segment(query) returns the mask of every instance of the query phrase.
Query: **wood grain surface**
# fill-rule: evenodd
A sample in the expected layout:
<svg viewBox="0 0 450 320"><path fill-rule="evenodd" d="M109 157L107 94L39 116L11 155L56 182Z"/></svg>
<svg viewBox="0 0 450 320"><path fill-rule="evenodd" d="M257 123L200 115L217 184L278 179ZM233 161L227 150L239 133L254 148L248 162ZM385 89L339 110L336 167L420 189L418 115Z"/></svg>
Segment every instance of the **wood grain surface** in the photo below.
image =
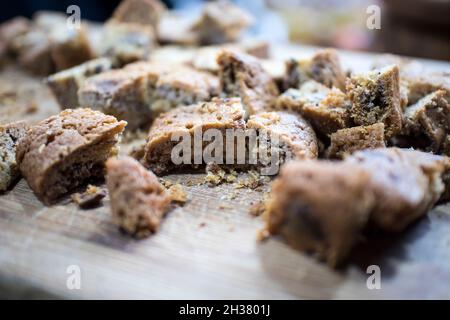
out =
<svg viewBox="0 0 450 320"><path fill-rule="evenodd" d="M257 235L263 224L262 218L249 215L251 204L263 198L263 192L244 188L239 190L236 183L211 187L201 183L205 174L168 175L167 180L181 183L189 194L189 201L182 207L177 207L168 215L157 234L145 240L135 240L121 233L111 222L108 196L101 207L89 210L80 210L67 198L54 206L46 207L38 200L23 179L16 184L13 189L0 196L0 298L33 298L210 299L262 299L431 298L450 298L450 204L440 205L400 235L373 234L357 247L349 262L341 270L333 270L309 257L290 248L277 238L258 243ZM41 81L14 69L9 68L0 73L0 123L24 118L32 122L42 119L60 110ZM345 66L361 70L369 68L373 55L343 52L342 57ZM381 267L381 290L369 290L366 285L367 277L366 268L374 264ZM275 48L273 55L279 59L310 54L315 49L308 47ZM81 289L69 290L66 284L68 278L67 267L77 265L81 271ZM426 61L429 68L450 70L450 64ZM121 152L126 152L131 146L124 144ZM245 174L237 179L246 179Z"/></svg>

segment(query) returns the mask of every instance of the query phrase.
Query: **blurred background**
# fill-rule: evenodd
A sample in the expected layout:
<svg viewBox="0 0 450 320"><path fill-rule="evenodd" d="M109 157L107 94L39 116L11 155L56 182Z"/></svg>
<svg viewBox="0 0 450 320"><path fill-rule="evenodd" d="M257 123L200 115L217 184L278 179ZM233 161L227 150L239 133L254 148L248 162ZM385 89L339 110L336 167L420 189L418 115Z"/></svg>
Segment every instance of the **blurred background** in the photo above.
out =
<svg viewBox="0 0 450 320"><path fill-rule="evenodd" d="M258 23L252 31L255 35L274 41L288 41L321 46L332 46L345 49L390 52L404 55L446 60L450 60L450 0L303 0L236 0L235 2L247 9L258 18ZM1 21L20 15L30 17L37 10L55 10L64 12L69 5L75 4L80 6L83 19L102 21L106 20L120 1L116 0L14 0L14 5L3 5L0 14ZM167 7L198 15L203 0L165 0ZM368 29L366 23L370 15L366 9L372 5L380 6L381 12L381 29Z"/></svg>

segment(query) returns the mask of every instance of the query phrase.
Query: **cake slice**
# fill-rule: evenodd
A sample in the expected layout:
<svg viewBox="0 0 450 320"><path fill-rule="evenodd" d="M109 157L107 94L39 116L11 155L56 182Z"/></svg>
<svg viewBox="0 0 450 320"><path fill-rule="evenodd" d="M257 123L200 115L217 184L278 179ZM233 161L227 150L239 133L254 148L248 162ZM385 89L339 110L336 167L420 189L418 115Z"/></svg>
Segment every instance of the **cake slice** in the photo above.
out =
<svg viewBox="0 0 450 320"><path fill-rule="evenodd" d="M211 100L212 96L217 96L219 92L219 81L217 77L206 72L199 71L187 66L178 66L167 72L163 73L159 76L153 93L151 93L151 109L157 114L163 111L167 111L178 106L185 105L190 105L198 102Z"/></svg>
<svg viewBox="0 0 450 320"><path fill-rule="evenodd" d="M26 136L20 140L17 146L17 161L20 165L21 172L31 188L45 203L50 204L61 196L93 179L102 178L104 173L104 163L108 157L117 153L116 144L127 122L118 121L113 117L87 108L85 109L66 109L59 114L42 121L29 129Z"/></svg>
<svg viewBox="0 0 450 320"><path fill-rule="evenodd" d="M198 33L199 40L202 45L217 44L236 41L247 28L253 24L254 20L251 15L229 1L222 0L211 2L206 4L203 9L202 15L192 28L194 32Z"/></svg>
<svg viewBox="0 0 450 320"><path fill-rule="evenodd" d="M221 88L224 94L230 97L240 97L242 100L247 113L249 115L255 114L260 112L269 111L273 106L279 93L276 83L268 73L263 68L260 62L255 58L249 55L228 50L224 50L218 56L217 61L220 67L219 73Z"/></svg>
<svg viewBox="0 0 450 320"><path fill-rule="evenodd" d="M62 70L76 66L94 58L94 53L91 47L85 26L81 24L80 28L54 27L50 33L51 51L51 56L57 70Z"/></svg>
<svg viewBox="0 0 450 320"><path fill-rule="evenodd" d="M163 2L156 0L122 0L118 6L113 13L112 20L118 22L127 23L131 23L143 25L149 25L153 27L156 27L162 16L167 9Z"/></svg>
<svg viewBox="0 0 450 320"><path fill-rule="evenodd" d="M0 125L0 192L6 191L18 178L20 175L20 171L16 159L16 148L19 140L25 136L28 128L28 125L23 121L13 123Z"/></svg>
<svg viewBox="0 0 450 320"><path fill-rule="evenodd" d="M346 159L345 162L363 168L372 174L366 188L372 190L376 200L371 212L371 221L380 228L389 231L401 231L414 221L423 216L436 204L446 189L443 178L450 168L450 158L438 156L423 152L405 149L393 148L378 149L358 151Z"/></svg>
<svg viewBox="0 0 450 320"><path fill-rule="evenodd" d="M347 97L343 92L336 88L331 89L315 81L311 80L304 83L300 89L289 89L277 98L276 109L281 110L289 110L300 114L313 125L314 129L323 137L327 137L338 130L349 127L351 123L350 114L351 103Z"/></svg>
<svg viewBox="0 0 450 320"><path fill-rule="evenodd" d="M244 131L245 127L244 117L245 113L241 102L239 98L229 99L220 99L216 98L209 102L203 102L188 106L183 106L160 115L153 123L149 132L145 149L145 155L142 162L149 168L157 174L161 174L177 168L179 169L188 167L193 168L207 163L203 156L204 149L208 144L203 139L203 134L210 129L215 129L219 131L222 137L226 137L226 129L239 130ZM225 155L222 148L222 153L216 155L221 159L222 163L225 163ZM187 147L179 150L178 147ZM222 141L225 147L226 141ZM174 155L177 159L175 162Z"/></svg>
<svg viewBox="0 0 450 320"><path fill-rule="evenodd" d="M298 60L292 59L287 61L286 66L286 70L287 72L285 82L285 89L292 88L300 88L305 81L314 80L330 88L335 87L345 91L345 84L346 76L341 66L340 60L336 50L332 49L323 49L314 54L310 59L302 59Z"/></svg>
<svg viewBox="0 0 450 320"><path fill-rule="evenodd" d="M405 126L404 130L408 135L417 136L425 135L430 142L428 147L426 149L435 153L440 153L444 152L444 148L445 140L450 133L450 105L446 99L446 93L443 89L438 91L431 93L418 101L417 103L408 107L405 112Z"/></svg>
<svg viewBox="0 0 450 320"><path fill-rule="evenodd" d="M78 99L78 91L86 79L96 74L104 72L111 69L113 67L113 63L111 59L105 57L88 61L82 64L66 70L57 73L50 76L45 80L62 109L73 108L80 106Z"/></svg>
<svg viewBox="0 0 450 320"><path fill-rule="evenodd" d="M346 156L355 152L355 151L367 149L373 149L386 147L384 135L384 123L377 123L377 124L366 126L360 126L342 129L339 130L331 134L330 145L326 152L328 158L335 158L342 159Z"/></svg>
<svg viewBox="0 0 450 320"><path fill-rule="evenodd" d="M267 229L271 235L280 235L294 248L312 254L321 260L325 260L329 265L334 267L340 264L347 256L352 248L360 239L362 230L366 225L369 218L369 214L374 202L374 198L367 186L371 175L364 170L344 162L334 163L322 161L294 161L287 164L282 168L280 176L274 181L267 208Z"/></svg>
<svg viewBox="0 0 450 320"><path fill-rule="evenodd" d="M247 123L247 131L255 130L258 138L258 143L253 145L249 145L250 152L258 155L258 165L265 167L269 170L274 169L270 172L264 172L272 175L277 173L280 166L285 162L296 159L299 160L314 159L318 157L318 148L316 135L310 124L299 115L282 111L273 111L251 115Z"/></svg>
<svg viewBox="0 0 450 320"><path fill-rule="evenodd" d="M353 75L347 82L347 93L352 103L351 112L351 116L355 123L359 125L371 125L379 122L383 122L385 126L385 134L388 139L401 132L403 124L402 109L400 101L399 69L395 64L384 68L370 71L366 73Z"/></svg>
<svg viewBox="0 0 450 320"><path fill-rule="evenodd" d="M150 106L150 99L157 81L160 75L168 70L168 66L164 65L153 64L145 62L137 62L127 66L122 69L111 70L94 76L87 79L82 85L78 92L78 99L81 106L89 107L114 116L121 120L125 120L129 123L127 129L133 130L150 125L152 114Z"/></svg>
<svg viewBox="0 0 450 320"><path fill-rule="evenodd" d="M147 59L155 46L155 33L153 27L149 25L143 25L132 23L121 23L110 21L105 25L104 30L102 49L102 55L103 55L113 58L117 64L122 66L135 61Z"/></svg>
<svg viewBox="0 0 450 320"><path fill-rule="evenodd" d="M109 193L113 222L117 225L124 231L138 238L144 238L157 231L163 218L170 208L171 198L170 194L158 180L154 174L146 169L137 161L130 157L124 157L119 159L111 158L106 162L107 172L107 186Z"/></svg>

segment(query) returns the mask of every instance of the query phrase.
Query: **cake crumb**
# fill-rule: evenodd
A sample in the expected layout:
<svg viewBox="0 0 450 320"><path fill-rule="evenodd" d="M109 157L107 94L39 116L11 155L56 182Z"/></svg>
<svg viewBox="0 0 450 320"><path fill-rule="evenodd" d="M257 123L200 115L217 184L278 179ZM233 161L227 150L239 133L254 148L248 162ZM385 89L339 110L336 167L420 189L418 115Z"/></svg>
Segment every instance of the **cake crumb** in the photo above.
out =
<svg viewBox="0 0 450 320"><path fill-rule="evenodd" d="M178 183L177 184L170 186L168 190L170 194L170 196L173 202L182 203L186 203L187 199L187 194L182 185Z"/></svg>
<svg viewBox="0 0 450 320"><path fill-rule="evenodd" d="M265 211L266 207L266 205L264 201L260 201L255 203L250 207L250 214L255 217L261 216Z"/></svg>
<svg viewBox="0 0 450 320"><path fill-rule="evenodd" d="M260 229L257 234L257 238L258 242L262 242L268 239L270 235L267 229L265 227L264 229Z"/></svg>
<svg viewBox="0 0 450 320"><path fill-rule="evenodd" d="M76 193L71 196L72 201L76 204L77 204L79 208L84 209L92 208L99 205L104 197L106 196L106 190L97 186L89 185L83 193Z"/></svg>

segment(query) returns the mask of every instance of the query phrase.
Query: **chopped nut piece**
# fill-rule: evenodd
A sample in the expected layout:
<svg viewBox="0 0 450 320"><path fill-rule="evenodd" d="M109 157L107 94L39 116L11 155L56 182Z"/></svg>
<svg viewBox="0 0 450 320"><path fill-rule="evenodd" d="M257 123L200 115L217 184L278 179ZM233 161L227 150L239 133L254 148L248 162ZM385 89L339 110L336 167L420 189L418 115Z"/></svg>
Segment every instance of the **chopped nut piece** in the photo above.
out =
<svg viewBox="0 0 450 320"><path fill-rule="evenodd" d="M381 148L386 147L384 136L384 123L378 123L373 125L348 128L339 130L331 135L331 144L327 151L327 157L332 158L338 158L342 159L347 155L359 150Z"/></svg>
<svg viewBox="0 0 450 320"><path fill-rule="evenodd" d="M371 71L367 73L352 76L347 83L347 92L352 102L351 115L355 123L361 125L369 125L381 122L385 123L385 134L387 139L401 132L402 128L402 108L400 102L399 75L399 71L397 66L393 65L384 68Z"/></svg>
<svg viewBox="0 0 450 320"><path fill-rule="evenodd" d="M251 56L231 51L224 50L218 56L217 61L220 67L219 75L222 91L229 97L241 97L247 113L250 115L265 111L269 111L273 106L279 93L277 86L272 78L263 68L259 61L255 58Z"/></svg>
<svg viewBox="0 0 450 320"><path fill-rule="evenodd" d="M138 238L144 238L157 231L163 218L170 208L171 197L168 191L159 183L158 179L152 172L147 170L137 161L129 157L118 159L111 158L106 162L107 172L107 185L111 202L111 210L114 223L118 225L124 231Z"/></svg>

